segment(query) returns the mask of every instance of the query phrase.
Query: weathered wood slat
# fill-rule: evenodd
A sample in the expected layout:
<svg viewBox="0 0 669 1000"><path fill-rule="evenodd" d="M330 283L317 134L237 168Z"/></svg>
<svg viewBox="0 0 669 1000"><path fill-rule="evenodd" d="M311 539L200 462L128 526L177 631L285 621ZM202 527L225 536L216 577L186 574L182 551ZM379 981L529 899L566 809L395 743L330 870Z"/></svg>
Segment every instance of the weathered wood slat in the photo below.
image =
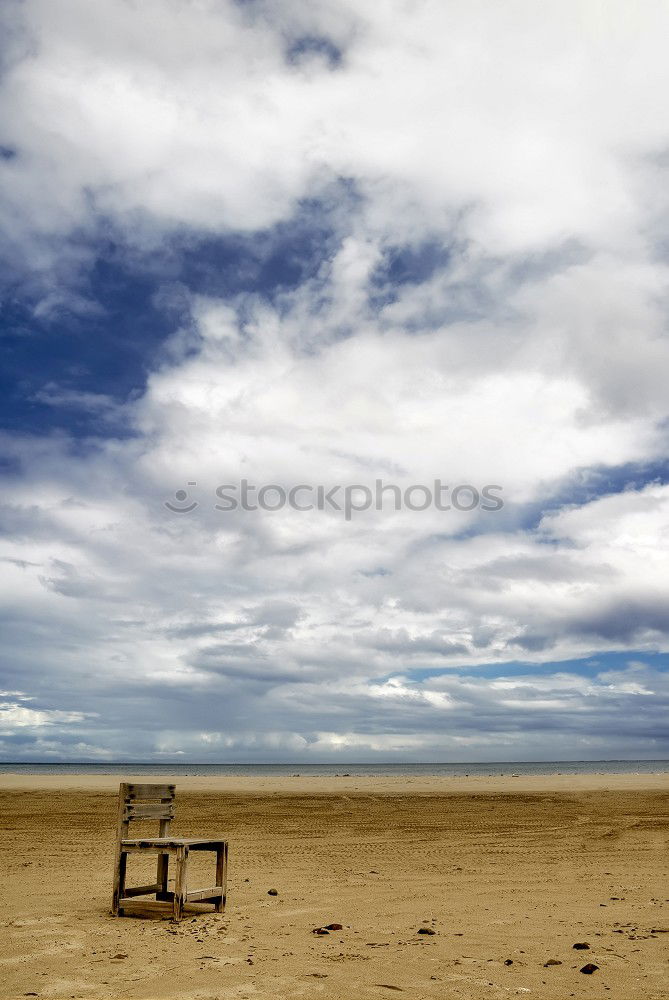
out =
<svg viewBox="0 0 669 1000"><path fill-rule="evenodd" d="M161 885L157 884L153 884L151 885L147 885L135 887L127 888L124 889L124 898L135 896L147 895L149 894L156 893L162 889Z"/></svg>
<svg viewBox="0 0 669 1000"><path fill-rule="evenodd" d="M185 895L185 900L189 902L193 901L212 900L222 897L224 893L221 886L206 889L190 891Z"/></svg>
<svg viewBox="0 0 669 1000"><path fill-rule="evenodd" d="M160 846L154 845L150 842L140 842L133 844L123 844L122 851L127 854L146 853L146 851L167 853L172 857L176 855L177 846Z"/></svg>
<svg viewBox="0 0 669 1000"><path fill-rule="evenodd" d="M125 796L131 800L147 800L174 799L176 786L173 784L151 784L125 783Z"/></svg>
<svg viewBox="0 0 669 1000"><path fill-rule="evenodd" d="M217 912L222 912L224 908L226 900L227 874L228 852L228 846L226 841L217 848L216 857L216 878L215 876L216 885L221 887L221 897L216 901L215 906Z"/></svg>
<svg viewBox="0 0 669 1000"><path fill-rule="evenodd" d="M120 898L124 895L124 888L127 858L127 854L121 851L121 841L128 837L129 824L125 816L125 805L128 785L122 782L120 785L117 815L116 850L113 879L112 915L123 915L119 903Z"/></svg>
<svg viewBox="0 0 669 1000"><path fill-rule="evenodd" d="M151 847L157 850L163 849L167 851L172 847L186 846L193 850L202 850L213 851L224 846L226 842L220 839L208 840L204 839L173 837L148 837L136 837L123 840L122 844L124 850L129 849L132 847L142 846L147 848Z"/></svg>
<svg viewBox="0 0 669 1000"><path fill-rule="evenodd" d="M147 907L173 910L173 901L169 901L150 899L144 899L140 897L129 898L125 897L120 900L121 904L125 905L138 905Z"/></svg>
<svg viewBox="0 0 669 1000"><path fill-rule="evenodd" d="M136 803L132 802L125 805L125 815L128 820L137 819L170 820L174 819L174 809L172 803Z"/></svg>
<svg viewBox="0 0 669 1000"><path fill-rule="evenodd" d="M161 897L166 898L168 883L169 853L158 854L157 865L157 873L156 878L161 887L159 894L159 898ZM169 833L170 825L170 820L161 820L159 827L159 837L164 837Z"/></svg>
<svg viewBox="0 0 669 1000"><path fill-rule="evenodd" d="M176 922L180 921L182 917L184 905L187 894L187 877L186 866L188 855L188 848L184 846L177 847L175 866L175 884L173 900L173 917Z"/></svg>

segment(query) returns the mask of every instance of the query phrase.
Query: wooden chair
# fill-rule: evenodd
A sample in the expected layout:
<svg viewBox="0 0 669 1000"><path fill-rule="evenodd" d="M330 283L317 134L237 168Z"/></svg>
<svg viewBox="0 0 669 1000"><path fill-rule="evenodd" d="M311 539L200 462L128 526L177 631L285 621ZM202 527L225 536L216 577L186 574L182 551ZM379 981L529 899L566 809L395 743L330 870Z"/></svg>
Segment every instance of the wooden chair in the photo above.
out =
<svg viewBox="0 0 669 1000"><path fill-rule="evenodd" d="M168 834L174 815L175 784L142 784L120 783L112 911L113 915L123 915L125 905L129 902L145 902L140 897L154 894L158 905L172 908L174 921L181 920L186 902L214 902L216 912L222 912L226 899L228 844L223 839L209 840L173 837ZM216 854L215 886L206 889L187 891L187 862L190 851L210 851ZM146 852L158 853L156 884L125 888L127 855ZM159 835L154 838L128 839L129 824L137 820L159 820ZM170 858L174 859L174 891L168 891L168 873Z"/></svg>

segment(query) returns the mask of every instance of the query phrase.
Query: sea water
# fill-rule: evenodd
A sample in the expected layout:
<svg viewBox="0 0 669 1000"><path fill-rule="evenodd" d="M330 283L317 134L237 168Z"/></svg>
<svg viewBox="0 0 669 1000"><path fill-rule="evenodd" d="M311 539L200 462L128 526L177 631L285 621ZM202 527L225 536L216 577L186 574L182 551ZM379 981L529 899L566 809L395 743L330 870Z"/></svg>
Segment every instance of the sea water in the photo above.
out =
<svg viewBox="0 0 669 1000"><path fill-rule="evenodd" d="M0 773L47 774L99 774L156 776L164 774L176 776L279 777L298 775L305 777L320 777L348 775L355 777L417 777L440 776L444 777L579 774L648 774L669 772L669 760L569 760L571 761L447 763L442 762L398 763L356 763L350 762L328 763L201 763L169 762L152 763L140 762L81 762L67 763L45 762L0 762Z"/></svg>

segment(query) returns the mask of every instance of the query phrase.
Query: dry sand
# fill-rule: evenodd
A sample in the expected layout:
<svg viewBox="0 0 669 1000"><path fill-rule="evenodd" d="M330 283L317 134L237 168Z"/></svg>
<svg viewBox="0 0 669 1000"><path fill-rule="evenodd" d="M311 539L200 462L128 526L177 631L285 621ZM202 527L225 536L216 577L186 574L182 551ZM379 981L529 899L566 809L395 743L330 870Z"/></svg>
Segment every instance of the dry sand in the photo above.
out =
<svg viewBox="0 0 669 1000"><path fill-rule="evenodd" d="M145 908L134 917L114 918L109 915L117 777L0 775L3 870L0 961L0 997L107 998L341 998L359 1000L403 994L410 998L586 997L669 999L669 775L433 779L309 778L178 778L176 834L228 837L231 851L228 907L222 916L194 906L178 927ZM146 862L130 859L129 884L151 881ZM196 857L191 886L211 884L204 857ZM315 937L314 927L340 922L344 929ZM591 976L578 971L588 962L599 966ZM588 942L589 950L573 950L575 942ZM434 935L418 935L420 926L435 930Z"/></svg>

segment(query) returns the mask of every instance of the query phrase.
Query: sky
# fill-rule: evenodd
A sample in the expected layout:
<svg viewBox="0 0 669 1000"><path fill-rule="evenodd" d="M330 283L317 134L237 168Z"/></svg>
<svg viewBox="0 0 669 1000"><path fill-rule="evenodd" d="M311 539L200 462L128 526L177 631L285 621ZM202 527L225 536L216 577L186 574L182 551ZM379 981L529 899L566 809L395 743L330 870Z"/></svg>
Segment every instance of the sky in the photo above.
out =
<svg viewBox="0 0 669 1000"><path fill-rule="evenodd" d="M0 13L1 594L0 759L57 761L350 762L669 758L669 716L669 341L667 328L669 223L668 6L659 0L506 0L12 0ZM269 489L259 510L241 507L241 482ZM299 505L278 502L299 485Z"/></svg>

